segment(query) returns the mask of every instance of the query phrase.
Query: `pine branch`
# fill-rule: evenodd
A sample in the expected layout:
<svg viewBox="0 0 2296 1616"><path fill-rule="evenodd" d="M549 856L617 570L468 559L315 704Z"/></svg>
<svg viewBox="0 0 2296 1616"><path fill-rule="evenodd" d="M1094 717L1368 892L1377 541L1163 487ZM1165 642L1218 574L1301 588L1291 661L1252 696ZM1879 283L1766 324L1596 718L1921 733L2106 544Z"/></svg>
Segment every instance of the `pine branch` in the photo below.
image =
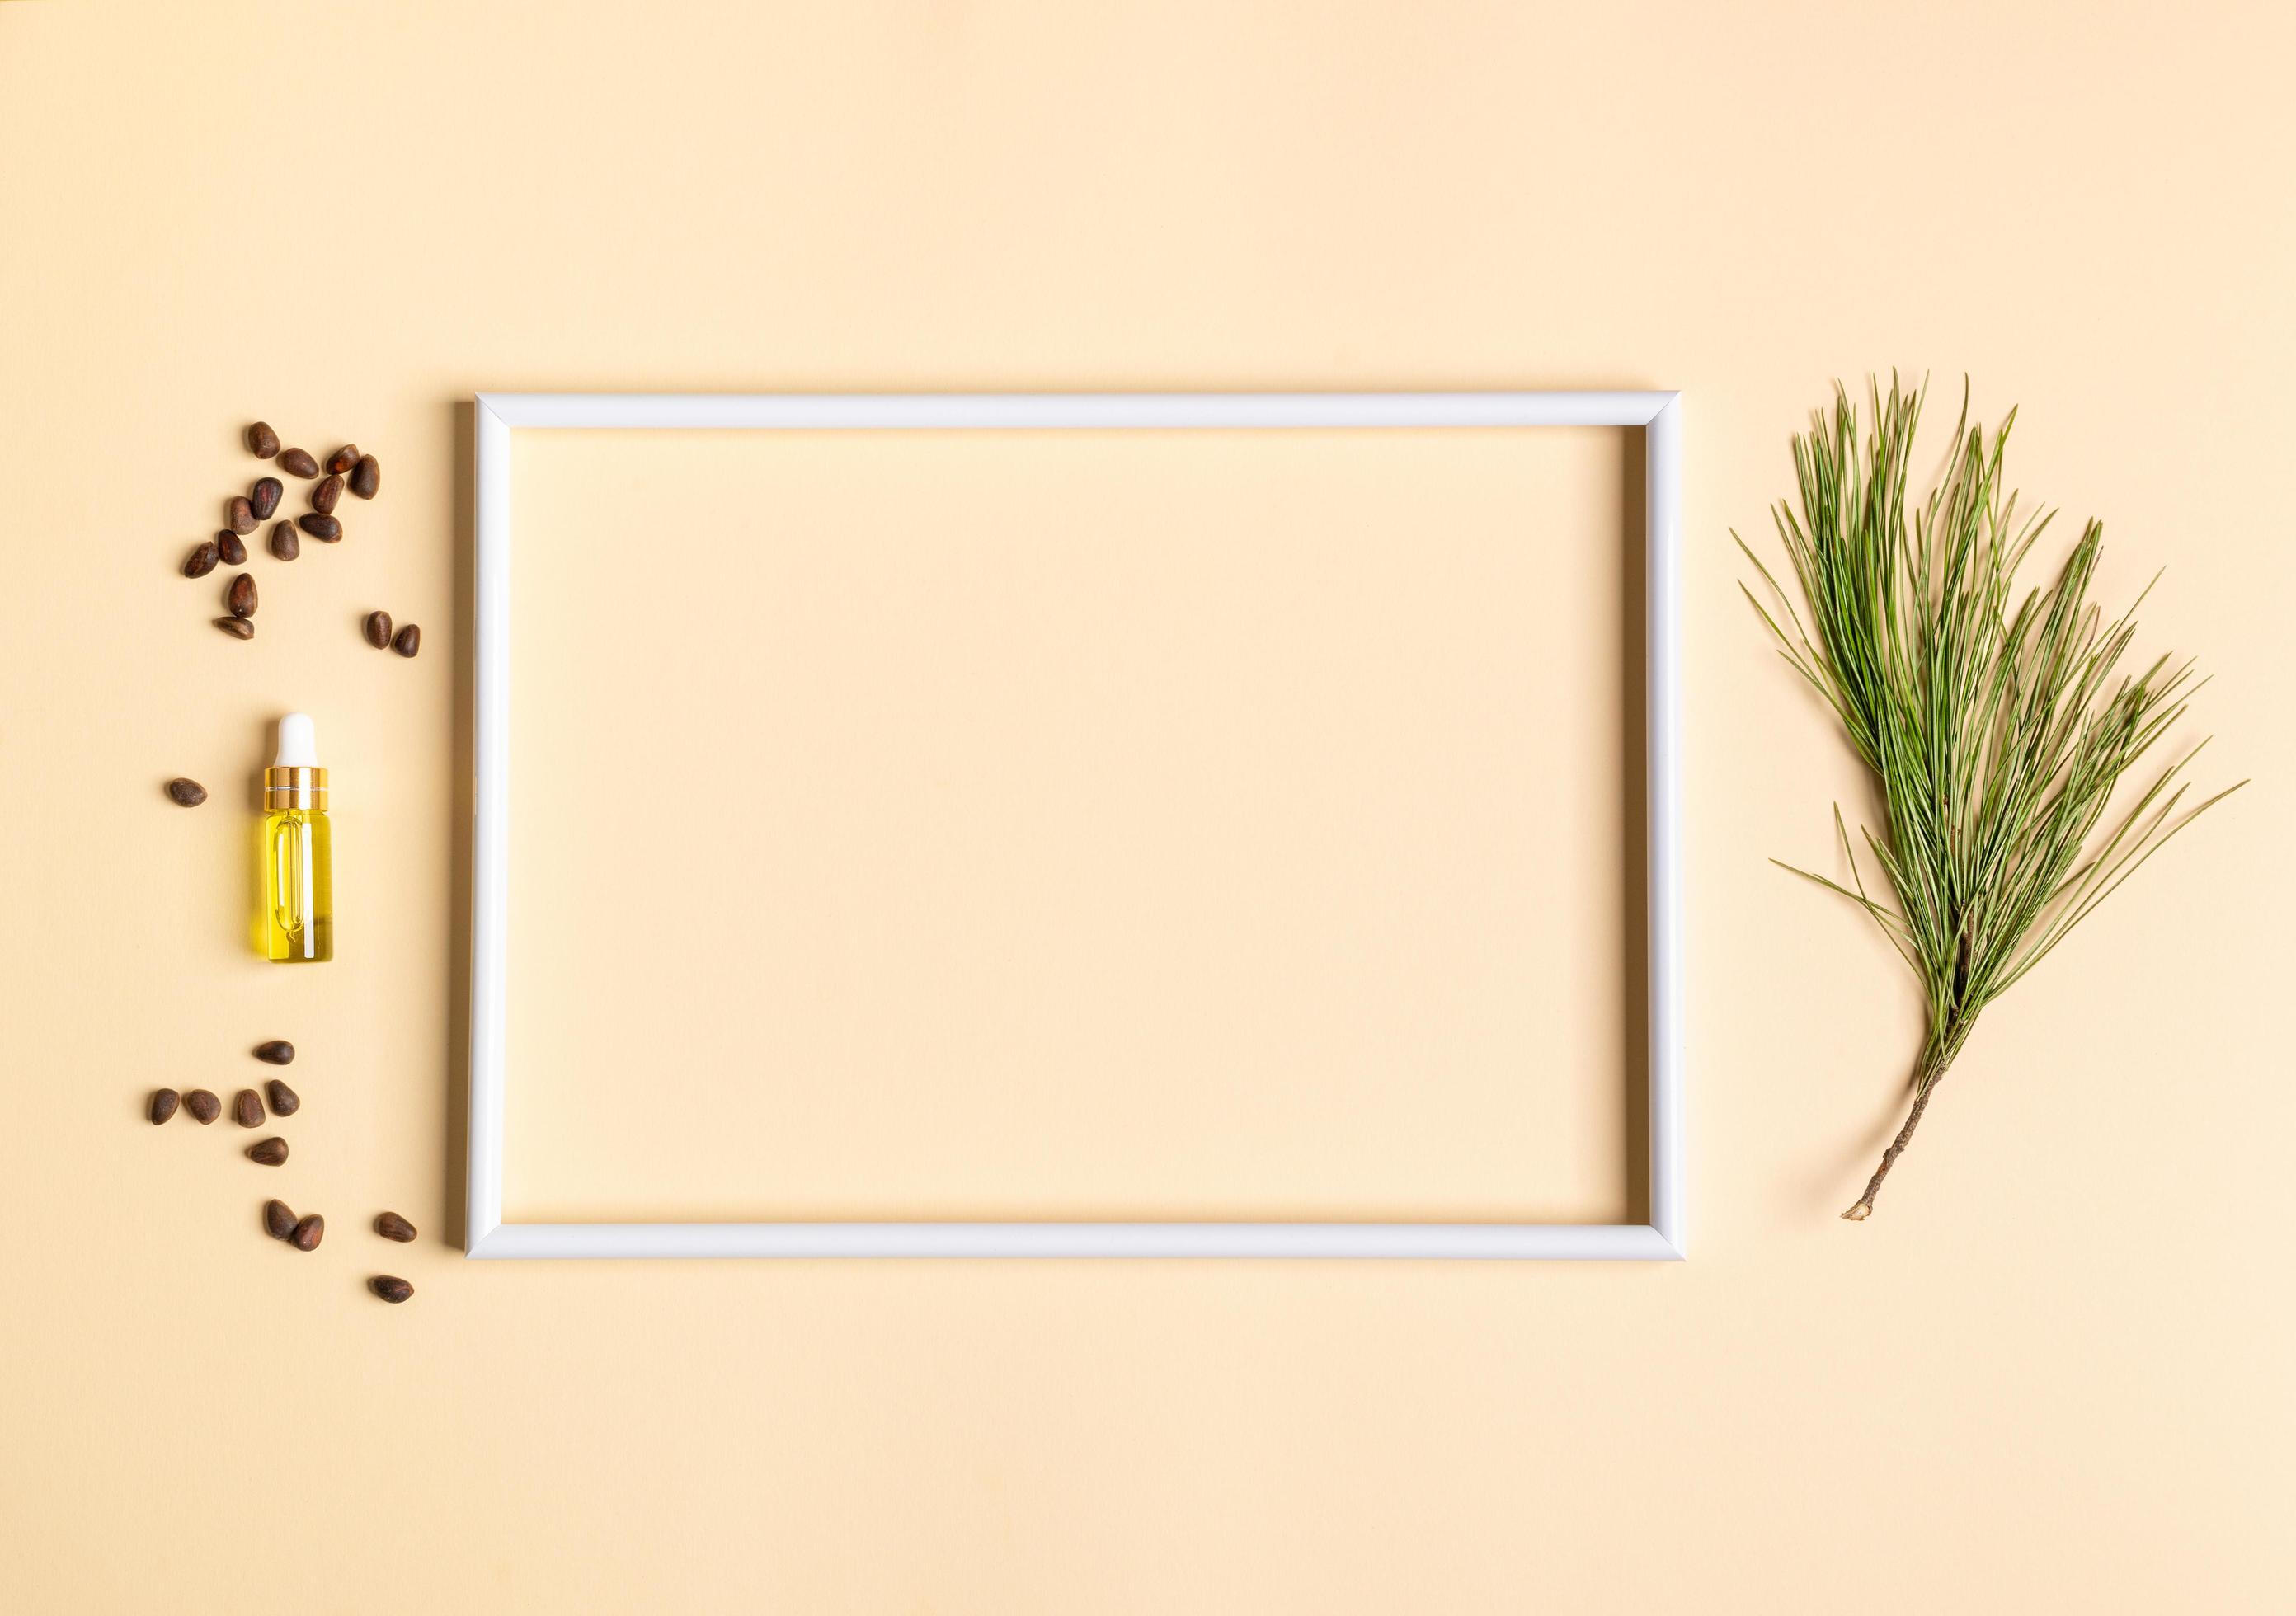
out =
<svg viewBox="0 0 2296 1616"><path fill-rule="evenodd" d="M1929 1021L1907 1119L1848 1219L1863 1220L1984 1008L2026 975L2173 837L2240 786L2219 792L2177 816L2195 747L2162 769L2116 819L2113 801L2202 682L2164 656L2136 675L2119 672L2151 584L2110 623L2088 596L2102 549L2102 525L2089 522L2049 584L2017 593L2015 577L2055 513L2021 518L2002 474L2014 410L1990 437L1969 420L1966 387L1944 477L1909 514L1906 481L1926 388L1906 393L1894 372L1887 398L1869 381L1870 433L1844 388L1793 445L1800 510L1776 505L1773 518L1808 616L1742 538L1737 540L1780 608L1775 613L1741 585L1787 662L1821 694L1882 788L1885 829L1860 828L1896 907L1869 893L1837 806L1836 829L1852 886L1784 864L1865 910L1906 961L1925 993Z"/></svg>

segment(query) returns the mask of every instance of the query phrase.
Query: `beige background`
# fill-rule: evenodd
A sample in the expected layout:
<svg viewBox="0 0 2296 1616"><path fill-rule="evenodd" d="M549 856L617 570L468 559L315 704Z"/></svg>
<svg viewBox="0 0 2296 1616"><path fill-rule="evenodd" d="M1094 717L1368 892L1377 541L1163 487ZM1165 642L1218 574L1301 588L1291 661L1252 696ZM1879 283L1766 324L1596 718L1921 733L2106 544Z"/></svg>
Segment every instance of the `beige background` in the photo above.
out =
<svg viewBox="0 0 2296 1616"><path fill-rule="evenodd" d="M513 438L513 804L504 1210L512 1220L781 1217L1421 1219L1644 1222L1626 1049L1641 1032L1644 973L1623 969L1640 820L1628 819L1627 678L1624 484L1642 456L1621 429L1524 432L823 434L521 432ZM633 536L677 557L677 579L631 610ZM675 1106L677 1127L624 1126L634 1084Z"/></svg>
<svg viewBox="0 0 2296 1616"><path fill-rule="evenodd" d="M31 1611L2281 1610L2292 1602L2292 1297L2277 1154L2296 1116L2285 1075L2287 619L2296 577L2275 478L2295 423L2284 8L1659 6L127 4L29 0L0 8L0 510L14 580L0 620L6 1144L0 1147L0 1604ZM465 1265L448 1241L462 1139L454 1110L466 498L456 401L476 388L1505 387L1671 386L1685 390L1693 1262L1663 1267ZM1833 376L1890 364L1975 379L1984 415L2021 404L2017 481L2108 526L2116 592L2169 565L2143 643L2205 655L2209 780L2258 776L1988 1020L1871 1225L1836 1222L1896 1117L1915 1010L1879 938L1762 861L1826 856L1826 799L1860 783L1736 600L1728 526L1756 533L1790 476L1784 441ZM236 783L258 764L265 717L312 706L348 800L340 961L309 978L245 957ZM258 413L314 450L355 437L385 457L386 496L291 568L260 561L262 637L233 645L173 568L246 465L233 434ZM249 1043L283 1033L305 1046L292 1161L269 1176L237 1159L237 1130L141 1125L149 1084L241 1081ZM686 581L674 536L630 540L630 609L658 610ZM298 1257L256 1232L266 1191L330 1215L328 1244ZM414 663L366 652L352 625L375 604L426 628ZM674 1094L631 1084L600 1137L677 1128ZM359 1288L387 1261L421 1293L387 1310ZM423 1226L404 1251L363 1232L381 1204ZM197 815L157 796L179 771L219 788Z"/></svg>

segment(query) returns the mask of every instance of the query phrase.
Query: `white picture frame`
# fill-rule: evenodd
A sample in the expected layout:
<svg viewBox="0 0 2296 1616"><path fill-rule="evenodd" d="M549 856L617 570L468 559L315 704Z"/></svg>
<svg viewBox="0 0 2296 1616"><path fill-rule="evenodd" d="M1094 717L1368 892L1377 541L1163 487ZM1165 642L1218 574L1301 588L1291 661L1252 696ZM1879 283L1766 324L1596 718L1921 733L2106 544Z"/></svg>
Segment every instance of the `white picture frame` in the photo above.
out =
<svg viewBox="0 0 2296 1616"><path fill-rule="evenodd" d="M1331 1258L1678 1260L1685 1255L1681 869L1679 564L1681 404L1672 391L1392 393L785 395L480 394L475 400L476 501L472 887L466 1253L472 1258L924 1257ZM511 434L533 428L969 430L1410 429L1534 428L1554 426L1640 428L1644 435L1647 1113L1647 1224L1281 1222L985 1222L505 1223L502 1218L506 974L512 910L509 881L512 524Z"/></svg>

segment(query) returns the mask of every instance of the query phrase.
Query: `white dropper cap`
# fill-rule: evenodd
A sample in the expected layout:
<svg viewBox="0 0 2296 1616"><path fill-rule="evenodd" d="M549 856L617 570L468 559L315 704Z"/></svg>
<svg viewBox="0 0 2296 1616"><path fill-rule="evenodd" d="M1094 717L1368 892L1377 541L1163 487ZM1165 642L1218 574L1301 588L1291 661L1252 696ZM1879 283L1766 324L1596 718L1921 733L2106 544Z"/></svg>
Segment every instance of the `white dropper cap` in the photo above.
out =
<svg viewBox="0 0 2296 1616"><path fill-rule="evenodd" d="M298 767L317 768L314 724L308 714L291 712L278 721L278 747L273 768Z"/></svg>

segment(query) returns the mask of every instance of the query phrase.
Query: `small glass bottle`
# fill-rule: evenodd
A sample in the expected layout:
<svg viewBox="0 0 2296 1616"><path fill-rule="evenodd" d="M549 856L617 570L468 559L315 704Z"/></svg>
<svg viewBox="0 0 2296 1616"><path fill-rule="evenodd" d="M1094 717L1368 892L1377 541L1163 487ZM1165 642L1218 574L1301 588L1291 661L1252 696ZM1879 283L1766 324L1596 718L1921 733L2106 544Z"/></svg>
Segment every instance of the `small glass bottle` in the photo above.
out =
<svg viewBox="0 0 2296 1616"><path fill-rule="evenodd" d="M313 722L306 714L289 714L279 721L276 760L265 771L260 853L265 910L262 928L265 953L272 962L323 962L332 959L332 899L327 771L316 765Z"/></svg>

